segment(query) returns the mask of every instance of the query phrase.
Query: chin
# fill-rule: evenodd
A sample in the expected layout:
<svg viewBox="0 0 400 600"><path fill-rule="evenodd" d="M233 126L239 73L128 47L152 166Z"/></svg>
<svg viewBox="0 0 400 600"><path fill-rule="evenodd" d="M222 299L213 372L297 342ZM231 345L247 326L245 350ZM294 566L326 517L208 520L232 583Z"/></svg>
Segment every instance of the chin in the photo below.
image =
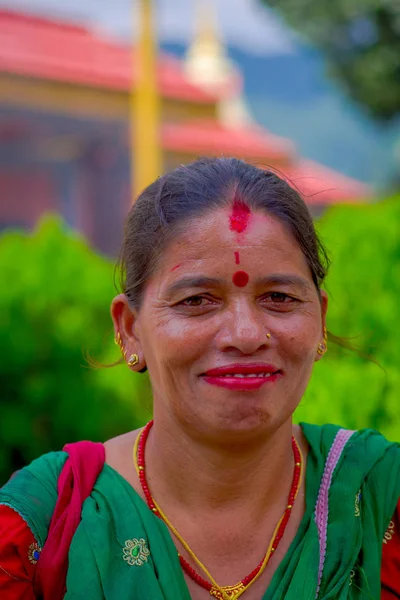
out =
<svg viewBox="0 0 400 600"><path fill-rule="evenodd" d="M228 393L224 390L220 393L197 396L196 409L182 419L193 429L196 429L201 435L209 438L233 441L239 441L239 436L244 440L276 429L292 415L283 413L282 399L277 398L277 394L269 394L256 392Z"/></svg>
<svg viewBox="0 0 400 600"><path fill-rule="evenodd" d="M222 435L234 434L236 437L242 433L244 436L258 434L270 430L280 420L278 415L271 414L267 409L260 407L241 407L240 410L229 411L229 414L219 414L215 418L212 429Z"/></svg>

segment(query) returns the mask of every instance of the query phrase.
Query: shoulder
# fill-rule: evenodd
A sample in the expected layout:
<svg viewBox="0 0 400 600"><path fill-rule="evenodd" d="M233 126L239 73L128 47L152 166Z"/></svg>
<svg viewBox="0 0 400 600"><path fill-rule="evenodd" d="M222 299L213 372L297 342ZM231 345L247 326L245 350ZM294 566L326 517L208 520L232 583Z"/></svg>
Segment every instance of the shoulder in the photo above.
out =
<svg viewBox="0 0 400 600"><path fill-rule="evenodd" d="M346 453L351 452L360 454L365 459L373 463L381 459L388 453L393 457L397 457L400 466L400 444L396 442L392 442L379 432L372 429L351 430L335 424L329 424L319 425L307 423L300 423L301 430L310 445L319 450L325 457L331 450L334 444L346 448Z"/></svg>
<svg viewBox="0 0 400 600"><path fill-rule="evenodd" d="M302 423L301 427L310 447L310 456L317 466L316 471L320 475L330 472L333 486L330 490L337 489L357 495L362 489L363 498L379 509L374 511L385 527L392 515L400 495L400 444L387 440L380 432L370 429L365 429L352 431L336 425L327 425L319 426Z"/></svg>
<svg viewBox="0 0 400 600"><path fill-rule="evenodd" d="M63 452L51 452L36 459L29 465L14 474L10 479L0 490L0 505L10 507L22 517L40 543L44 542L57 499L57 486L58 478L67 458L67 454Z"/></svg>
<svg viewBox="0 0 400 600"><path fill-rule="evenodd" d="M105 442L105 457L106 463L127 481L134 489L140 493L140 486L133 465L133 451L135 442L142 429L137 429L117 437L111 439Z"/></svg>
<svg viewBox="0 0 400 600"><path fill-rule="evenodd" d="M34 460L28 465L12 475L9 480L0 490L0 503L4 504L13 494L17 495L22 492L31 492L37 490L42 492L46 490L51 494L56 493L54 489L56 486L58 477L63 467L68 456L66 452L60 451L58 452L52 452L45 454Z"/></svg>
<svg viewBox="0 0 400 600"><path fill-rule="evenodd" d="M310 453L318 467L319 471L323 470L330 466L337 475L341 472L345 472L346 476L370 482L373 486L376 481L380 484L389 482L393 493L393 497L396 501L400 490L400 444L390 441L377 431L371 429L353 430L346 429L336 425L328 424L320 426L304 423L300 423L301 428L310 448Z"/></svg>
<svg viewBox="0 0 400 600"><path fill-rule="evenodd" d="M119 463L125 459L128 454L132 458L133 447L137 438L141 431L141 429L137 429L121 435L107 440L104 444L106 456L106 462L115 468Z"/></svg>

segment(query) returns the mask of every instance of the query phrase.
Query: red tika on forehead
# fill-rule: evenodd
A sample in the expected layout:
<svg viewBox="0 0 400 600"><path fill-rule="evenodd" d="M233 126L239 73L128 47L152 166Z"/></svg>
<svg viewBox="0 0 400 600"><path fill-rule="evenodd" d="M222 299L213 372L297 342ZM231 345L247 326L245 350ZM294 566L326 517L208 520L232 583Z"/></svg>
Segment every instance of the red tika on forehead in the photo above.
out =
<svg viewBox="0 0 400 600"><path fill-rule="evenodd" d="M235 252L234 255L235 253L235 260L236 264L240 264L240 257L239 252Z"/></svg>
<svg viewBox="0 0 400 600"><path fill-rule="evenodd" d="M235 273L234 274L232 280L234 285L238 287L245 287L247 284L249 280L249 275L244 271L239 271Z"/></svg>
<svg viewBox="0 0 400 600"><path fill-rule="evenodd" d="M232 212L230 218L230 229L238 233L243 233L247 228L250 215L250 210L248 206L243 202L239 199L235 198L233 205Z"/></svg>

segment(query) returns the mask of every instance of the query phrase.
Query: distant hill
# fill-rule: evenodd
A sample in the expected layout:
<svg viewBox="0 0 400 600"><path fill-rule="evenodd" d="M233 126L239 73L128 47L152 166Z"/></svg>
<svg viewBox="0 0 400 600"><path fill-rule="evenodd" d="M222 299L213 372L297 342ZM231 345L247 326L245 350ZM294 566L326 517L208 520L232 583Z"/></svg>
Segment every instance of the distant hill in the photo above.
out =
<svg viewBox="0 0 400 600"><path fill-rule="evenodd" d="M379 187L388 187L399 169L394 156L394 145L400 138L400 122L387 128L374 122L357 106L347 99L338 87L331 82L326 73L324 60L318 52L305 47L299 47L295 55L273 55L265 57L254 56L234 48L230 49L230 56L238 65L244 76L246 97L250 108L256 120L274 133L292 139L303 156L314 159L343 173ZM186 49L177 43L162 46L165 50L182 57Z"/></svg>

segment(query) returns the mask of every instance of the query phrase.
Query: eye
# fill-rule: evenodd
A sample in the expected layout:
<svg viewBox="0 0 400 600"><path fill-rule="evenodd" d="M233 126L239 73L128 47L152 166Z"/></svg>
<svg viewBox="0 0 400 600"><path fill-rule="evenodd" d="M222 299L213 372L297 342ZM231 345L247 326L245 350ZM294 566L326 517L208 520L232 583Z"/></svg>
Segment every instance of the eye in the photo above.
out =
<svg viewBox="0 0 400 600"><path fill-rule="evenodd" d="M195 295L187 298L179 302L178 305L179 306L190 308L201 308L206 307L215 303L212 298L205 296L199 295Z"/></svg>
<svg viewBox="0 0 400 600"><path fill-rule="evenodd" d="M273 292L269 294L270 299L274 302L281 303L285 303L289 302L294 299L293 298L286 294L281 292Z"/></svg>
<svg viewBox="0 0 400 600"><path fill-rule="evenodd" d="M263 296L262 302L267 308L271 308L273 310L287 311L292 309L299 301L298 299L283 292L271 292Z"/></svg>
<svg viewBox="0 0 400 600"><path fill-rule="evenodd" d="M197 295L199 296L192 296L178 303L184 306L197 307L202 306L205 299L201 296Z"/></svg>

